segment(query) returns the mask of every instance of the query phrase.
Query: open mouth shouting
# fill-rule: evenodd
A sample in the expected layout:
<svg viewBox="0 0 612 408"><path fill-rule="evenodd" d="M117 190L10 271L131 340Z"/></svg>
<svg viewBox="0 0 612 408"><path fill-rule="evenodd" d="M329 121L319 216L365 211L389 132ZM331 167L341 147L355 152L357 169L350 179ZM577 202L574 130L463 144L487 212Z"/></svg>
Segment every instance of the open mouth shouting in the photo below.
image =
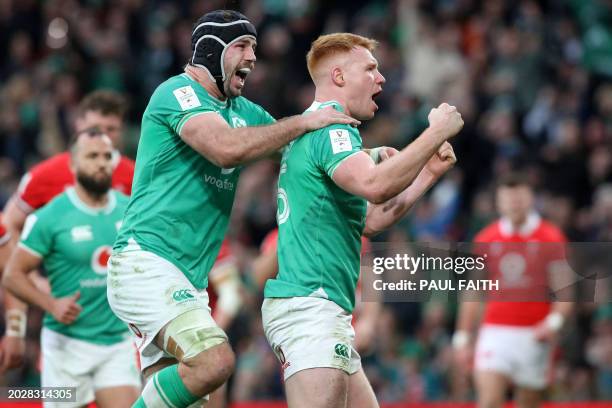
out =
<svg viewBox="0 0 612 408"><path fill-rule="evenodd" d="M376 110L378 110L378 106L375 101L376 98L382 93L382 89L380 89L380 90L372 94L372 102L374 103Z"/></svg>
<svg viewBox="0 0 612 408"><path fill-rule="evenodd" d="M245 83L247 77L251 71L251 68L247 67L243 67L235 71L235 76L236 76L238 80L238 84L239 88L240 88L244 87Z"/></svg>

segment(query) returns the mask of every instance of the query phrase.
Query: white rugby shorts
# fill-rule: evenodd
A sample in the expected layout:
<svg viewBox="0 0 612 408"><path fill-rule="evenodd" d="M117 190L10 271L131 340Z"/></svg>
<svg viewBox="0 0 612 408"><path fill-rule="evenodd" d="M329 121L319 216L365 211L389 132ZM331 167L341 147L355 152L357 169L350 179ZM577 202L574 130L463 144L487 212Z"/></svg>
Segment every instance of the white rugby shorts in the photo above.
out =
<svg viewBox="0 0 612 408"><path fill-rule="evenodd" d="M285 380L297 372L306 369L323 367L340 369L350 375L358 372L361 367L360 357L354 347L355 332L351 324L352 316L334 302L325 299L313 297L295 297L291 298L268 298L264 300L262 307L262 318L265 335L271 347L281 364Z"/></svg>
<svg viewBox="0 0 612 408"><path fill-rule="evenodd" d="M516 386L534 389L545 389L548 383L552 360L552 344L545 342L540 342L535 339L535 332L533 327L485 324L480 329L475 351L475 370L480 372L493 371L507 376Z"/></svg>
<svg viewBox="0 0 612 408"><path fill-rule="evenodd" d="M93 401L95 392L101 389L122 386L133 386L141 389L141 377L137 367L137 359L136 350L132 340L128 339L112 345L100 345L66 336L44 327L41 332L41 345L42 363L41 386L46 387L76 387L76 402L44 402L44 408L65 407L81 407Z"/></svg>
<svg viewBox="0 0 612 408"><path fill-rule="evenodd" d="M134 337L134 341L139 351L141 371L152 365L162 358L173 357L158 347L153 341L155 337L166 324L186 312L197 309L201 310L205 324L202 328L218 328L217 332L223 333L212 318L207 289L197 290L176 266L156 254L142 250L138 244L131 240L130 244L119 253L113 253L108 261L107 290L109 304L116 315L128 325Z"/></svg>

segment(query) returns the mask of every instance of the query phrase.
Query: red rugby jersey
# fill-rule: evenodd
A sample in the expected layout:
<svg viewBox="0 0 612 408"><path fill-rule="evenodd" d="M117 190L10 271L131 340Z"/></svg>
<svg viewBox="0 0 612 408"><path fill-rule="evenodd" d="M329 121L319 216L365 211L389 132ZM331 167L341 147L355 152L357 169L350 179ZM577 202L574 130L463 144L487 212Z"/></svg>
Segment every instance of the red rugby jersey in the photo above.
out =
<svg viewBox="0 0 612 408"><path fill-rule="evenodd" d="M22 210L28 214L43 206L65 190L66 187L71 186L75 184L75 178L70 168L70 152L65 152L54 156L36 165L27 173L23 177L19 186L17 194L17 204ZM124 156L118 154L114 160L114 168L112 180L112 188L128 195L131 194L132 182L134 171L134 162Z"/></svg>
<svg viewBox="0 0 612 408"><path fill-rule="evenodd" d="M487 254L486 267L489 274L488 279L499 279L500 296L510 301L489 301L486 306L483 323L519 326L531 326L540 322L550 312L550 302L532 301L517 302L512 300L548 298L548 273L553 263L564 259L564 245L538 245L534 243L566 243L566 237L555 225L542 219L537 213L531 213L522 227L515 229L509 220L502 218L486 227L475 237L476 251Z"/></svg>

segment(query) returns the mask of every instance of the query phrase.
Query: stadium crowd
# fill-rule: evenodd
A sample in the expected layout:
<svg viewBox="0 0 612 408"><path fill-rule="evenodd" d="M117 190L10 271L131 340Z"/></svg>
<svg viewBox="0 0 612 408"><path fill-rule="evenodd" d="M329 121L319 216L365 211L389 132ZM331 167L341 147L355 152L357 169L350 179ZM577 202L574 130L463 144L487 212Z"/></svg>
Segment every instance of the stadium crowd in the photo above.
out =
<svg viewBox="0 0 612 408"><path fill-rule="evenodd" d="M0 2L0 57L4 62L0 69L0 203L3 207L26 170L40 160L65 149L72 132L70 126L79 100L89 91L103 88L121 92L130 103L123 150L134 158L141 114L154 88L168 76L180 72L190 55L191 22L207 11L217 8L239 8L260 30L256 68L250 76L244 96L264 106L277 118L302 112L312 101L313 89L306 70L305 55L312 41L323 32L348 31L373 37L381 42L376 54L387 82L377 104L381 107L377 118L361 128L365 146L404 146L427 126L427 112L442 100L458 107L466 123L462 134L452 141L459 161L455 169L440 182L403 223L373 240L384 242L429 242L470 241L479 229L496 217L491 193L495 180L517 166L525 170L538 190L537 207L542 214L561 228L572 242L612 241L612 2L604 0L521 1L487 0L386 1L364 0L324 2L315 0L193 1L189 2L125 0L105 1L50 0L42 3L32 0L4 0ZM385 303L376 324L376 334L363 357L364 368L380 401L470 400L473 396L469 385L453 366L453 350L450 342L456 309L453 303ZM279 366L263 335L260 314L261 292L250 274L264 236L275 227L277 160L255 162L243 171L229 234L244 285L244 306L227 333L237 354L237 368L229 387L231 401L283 398ZM561 335L550 398L554 400L612 400L612 304L582 303ZM41 312L30 311L26 364L4 377L8 384L36 385Z"/></svg>

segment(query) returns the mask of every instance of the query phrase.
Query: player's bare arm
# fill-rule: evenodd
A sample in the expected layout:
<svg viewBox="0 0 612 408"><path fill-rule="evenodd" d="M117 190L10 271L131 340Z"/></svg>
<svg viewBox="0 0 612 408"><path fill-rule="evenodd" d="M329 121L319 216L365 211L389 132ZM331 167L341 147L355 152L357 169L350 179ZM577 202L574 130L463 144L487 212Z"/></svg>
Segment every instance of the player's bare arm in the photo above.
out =
<svg viewBox="0 0 612 408"><path fill-rule="evenodd" d="M217 302L214 309L213 318L223 330L227 330L242 307L243 299L243 287L240 279L239 272L234 260L229 260L223 261L214 266L209 275L209 282L218 296Z"/></svg>
<svg viewBox="0 0 612 408"><path fill-rule="evenodd" d="M10 294L5 293L4 299L5 313L5 320L6 330L0 346L0 372L4 372L7 369L16 367L21 365L25 351L25 342L24 338L26 333L27 317L26 319L27 306ZM11 248L8 241L0 246L0 271L4 270L5 264L9 257ZM7 239L11 236L7 234Z"/></svg>
<svg viewBox="0 0 612 408"><path fill-rule="evenodd" d="M368 206L365 229L363 234L366 236L372 236L388 228L402 218L413 206L437 181L443 175L455 165L456 159L452 146L446 141L436 153L432 156L413 182L402 193L382 204L373 204Z"/></svg>
<svg viewBox="0 0 612 408"><path fill-rule="evenodd" d="M8 202L5 207L3 213L3 222L11 234L14 240L18 239L20 231L22 230L26 218L28 214L17 204L18 197L15 194ZM13 243L17 241L13 241Z"/></svg>
<svg viewBox="0 0 612 408"><path fill-rule="evenodd" d="M8 369L20 366L23 362L23 358L25 354L26 346L25 341L27 321L27 305L16 298L6 291L4 298L6 331L2 340L1 351L0 373Z"/></svg>
<svg viewBox="0 0 612 408"><path fill-rule="evenodd" d="M6 330L0 346L1 351L0 368L0 372L20 366L23 361L23 357L25 353L25 340L27 321L27 314L28 308L27 304L19 300L9 292L5 290L4 297L4 302ZM4 245L0 246L0 273L3 273L11 253L12 253L27 215L17 204L15 195L7 204L4 210L3 217L3 223L7 229L8 240Z"/></svg>
<svg viewBox="0 0 612 408"><path fill-rule="evenodd" d="M338 167L333 176L334 182L348 192L366 198L370 203L381 204L396 196L412 184L425 165L447 140L458 133L463 126L463 120L455 107L444 103L432 110L429 115L430 126L413 142L397 154L377 165L373 161L368 155L362 152L349 157Z"/></svg>
<svg viewBox="0 0 612 408"><path fill-rule="evenodd" d="M6 254L3 258L8 262L10 255L14 251L20 236L26 219L29 214L22 209L18 204L19 198L16 193L8 202L4 208L3 217L3 222L7 229L10 236L9 241L4 245L3 250ZM7 310L16 309L27 313L27 305L15 298L9 299L13 296L9 293L6 294L5 305Z"/></svg>
<svg viewBox="0 0 612 408"><path fill-rule="evenodd" d="M452 345L454 350L453 359L454 366L461 372L467 373L471 371L474 354L475 333L476 327L479 321L482 310L482 303L475 301L464 301L461 302L457 320L456 329L452 337Z"/></svg>
<svg viewBox="0 0 612 408"><path fill-rule="evenodd" d="M49 294L38 289L31 281L28 277L29 272L39 267L41 263L41 258L22 248L18 247L11 256L5 269L2 280L3 286L16 297L25 302L38 306L49 313L60 322L66 324L72 323L78 316L81 310L81 306L76 303L79 297L78 293L64 298L56 299Z"/></svg>
<svg viewBox="0 0 612 408"><path fill-rule="evenodd" d="M28 304L23 302L12 294L10 291L5 291L4 296L5 319L8 328L2 341L2 359L0 365L0 371L21 366L26 347L25 340L27 322ZM0 248L0 258L7 262L10 257L10 254L14 251L28 214L23 208L18 205L19 198L16 193L9 201L5 207L3 215L3 222L6 226L10 234L10 238L8 242ZM27 277L39 287L46 285L48 288L48 281L36 270L31 270ZM4 265L1 266L0 271L4 271Z"/></svg>
<svg viewBox="0 0 612 408"><path fill-rule="evenodd" d="M535 334L537 339L544 342L554 340L559 332L573 312L575 295L574 291L576 278L575 273L564 257L556 262L552 262L548 269L548 278L551 289L557 296L558 301L552 303L550 311L548 315L541 323L537 325ZM564 245L563 243L559 243L559 251Z"/></svg>
<svg viewBox="0 0 612 408"><path fill-rule="evenodd" d="M382 307L381 303L377 302L364 302L359 318L354 324L355 334L355 347L360 354L371 352L372 347L375 342L376 338L377 323L379 320Z"/></svg>
<svg viewBox="0 0 612 408"><path fill-rule="evenodd" d="M360 125L359 121L329 107L308 115L301 115L290 117L267 126L231 128L223 118L214 112L189 119L183 127L180 136L191 147L216 165L225 168L233 167L273 153L297 137L307 132L334 124Z"/></svg>
<svg viewBox="0 0 612 408"><path fill-rule="evenodd" d="M564 324L570 316L574 307L574 302L554 302L551 307L551 311L543 321L535 327L535 335L537 340L543 342L550 342L556 339L560 330L563 328Z"/></svg>
<svg viewBox="0 0 612 408"><path fill-rule="evenodd" d="M18 203L20 199L17 192L8 202L5 207L3 213L3 223L6 227L10 236L10 240L3 247L2 251L7 253L6 255L0 254L0 258L1 258L7 261L17 244L26 219L29 214ZM11 305L11 306L22 310L27 311L27 305L23 304L18 299L13 299ZM44 279L37 271L33 271L29 276L34 281ZM1 266L0 271L3 269L4 265Z"/></svg>
<svg viewBox="0 0 612 408"><path fill-rule="evenodd" d="M256 284L257 288L263 288L267 280L275 277L278 273L278 255L276 249L268 253L262 254L254 260L252 267L252 273L253 279Z"/></svg>

